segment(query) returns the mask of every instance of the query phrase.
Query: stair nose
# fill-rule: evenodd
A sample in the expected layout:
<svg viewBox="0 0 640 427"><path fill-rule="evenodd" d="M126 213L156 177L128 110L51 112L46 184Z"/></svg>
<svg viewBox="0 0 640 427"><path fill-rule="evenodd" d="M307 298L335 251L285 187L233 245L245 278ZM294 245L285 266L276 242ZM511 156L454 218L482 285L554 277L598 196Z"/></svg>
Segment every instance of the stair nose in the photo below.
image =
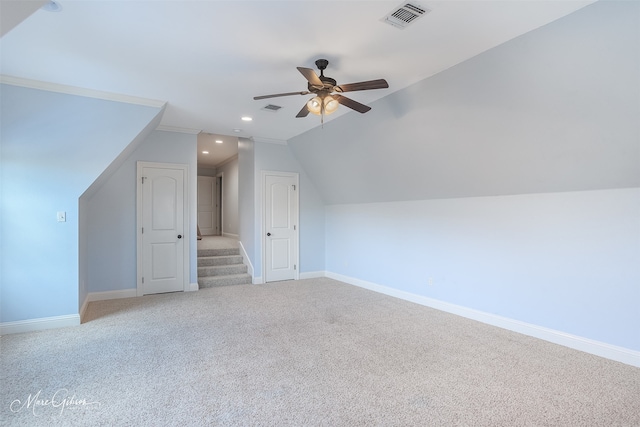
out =
<svg viewBox="0 0 640 427"><path fill-rule="evenodd" d="M243 264L235 264L231 265L211 266L202 267L198 267L198 277L219 276L238 274L247 273L247 266Z"/></svg>
<svg viewBox="0 0 640 427"><path fill-rule="evenodd" d="M225 286L251 284L252 282L250 274L236 274L234 275L216 276L202 277L198 279L199 289L206 288Z"/></svg>
<svg viewBox="0 0 640 427"><path fill-rule="evenodd" d="M219 248L217 249L198 249L197 253L198 257L226 256L235 255L241 254L238 248Z"/></svg>
<svg viewBox="0 0 640 427"><path fill-rule="evenodd" d="M198 257L198 267L215 266L225 265L242 264L243 262L242 256L238 255L226 255L222 256L216 256Z"/></svg>

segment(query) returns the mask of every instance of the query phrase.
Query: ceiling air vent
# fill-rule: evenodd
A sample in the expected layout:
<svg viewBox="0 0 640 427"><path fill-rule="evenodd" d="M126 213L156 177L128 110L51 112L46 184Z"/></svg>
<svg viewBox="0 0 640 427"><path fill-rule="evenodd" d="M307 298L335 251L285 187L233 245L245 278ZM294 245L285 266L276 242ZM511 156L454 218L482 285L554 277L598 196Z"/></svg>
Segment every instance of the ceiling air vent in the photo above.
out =
<svg viewBox="0 0 640 427"><path fill-rule="evenodd" d="M269 104L264 107L263 106L263 110L271 111L275 112L282 108L283 107L271 104Z"/></svg>
<svg viewBox="0 0 640 427"><path fill-rule="evenodd" d="M398 28L403 29L422 16L430 12L430 10L415 3L403 3L397 8L382 19L382 21Z"/></svg>

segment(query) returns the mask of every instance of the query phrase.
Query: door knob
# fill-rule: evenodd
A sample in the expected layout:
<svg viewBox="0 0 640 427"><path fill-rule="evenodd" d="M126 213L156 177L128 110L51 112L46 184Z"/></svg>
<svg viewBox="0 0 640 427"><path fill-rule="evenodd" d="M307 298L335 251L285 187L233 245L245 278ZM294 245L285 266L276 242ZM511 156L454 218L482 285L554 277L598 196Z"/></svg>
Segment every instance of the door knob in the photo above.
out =
<svg viewBox="0 0 640 427"><path fill-rule="evenodd" d="M177 237L179 239L183 238L181 237L183 236L179 234Z"/></svg>
<svg viewBox="0 0 640 427"><path fill-rule="evenodd" d="M271 233L269 232L268 231L267 236L271 236Z"/></svg>

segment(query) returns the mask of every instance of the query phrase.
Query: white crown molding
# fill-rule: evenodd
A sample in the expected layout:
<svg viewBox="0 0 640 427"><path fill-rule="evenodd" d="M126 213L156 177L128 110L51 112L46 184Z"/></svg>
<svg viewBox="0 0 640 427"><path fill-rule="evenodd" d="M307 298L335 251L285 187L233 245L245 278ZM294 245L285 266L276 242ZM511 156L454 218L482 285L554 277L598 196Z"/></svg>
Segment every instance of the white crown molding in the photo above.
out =
<svg viewBox="0 0 640 427"><path fill-rule="evenodd" d="M201 131L201 130L186 128L177 127L164 125L160 125L155 129L159 131L173 132L187 134L192 134L196 135L202 132Z"/></svg>
<svg viewBox="0 0 640 427"><path fill-rule="evenodd" d="M166 101L155 100L114 93L83 88L54 83L46 82L5 75L0 75L0 83L9 85L29 88L47 91L79 96L133 104L158 108L162 108L166 103Z"/></svg>
<svg viewBox="0 0 640 427"><path fill-rule="evenodd" d="M288 145L288 143L286 140L272 139L273 138L256 137L255 136L251 138L254 142L265 143L275 144L282 145Z"/></svg>

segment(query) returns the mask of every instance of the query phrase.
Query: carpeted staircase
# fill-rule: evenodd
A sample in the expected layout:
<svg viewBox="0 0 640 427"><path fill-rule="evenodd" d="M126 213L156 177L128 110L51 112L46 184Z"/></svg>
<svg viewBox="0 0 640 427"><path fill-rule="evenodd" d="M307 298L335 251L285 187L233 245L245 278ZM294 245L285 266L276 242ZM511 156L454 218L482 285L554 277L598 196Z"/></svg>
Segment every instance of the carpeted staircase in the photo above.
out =
<svg viewBox="0 0 640 427"><path fill-rule="evenodd" d="M204 288L252 283L251 277L247 272L247 266L243 264L243 260L238 248L226 248L222 249L198 249L198 282L199 288Z"/></svg>

